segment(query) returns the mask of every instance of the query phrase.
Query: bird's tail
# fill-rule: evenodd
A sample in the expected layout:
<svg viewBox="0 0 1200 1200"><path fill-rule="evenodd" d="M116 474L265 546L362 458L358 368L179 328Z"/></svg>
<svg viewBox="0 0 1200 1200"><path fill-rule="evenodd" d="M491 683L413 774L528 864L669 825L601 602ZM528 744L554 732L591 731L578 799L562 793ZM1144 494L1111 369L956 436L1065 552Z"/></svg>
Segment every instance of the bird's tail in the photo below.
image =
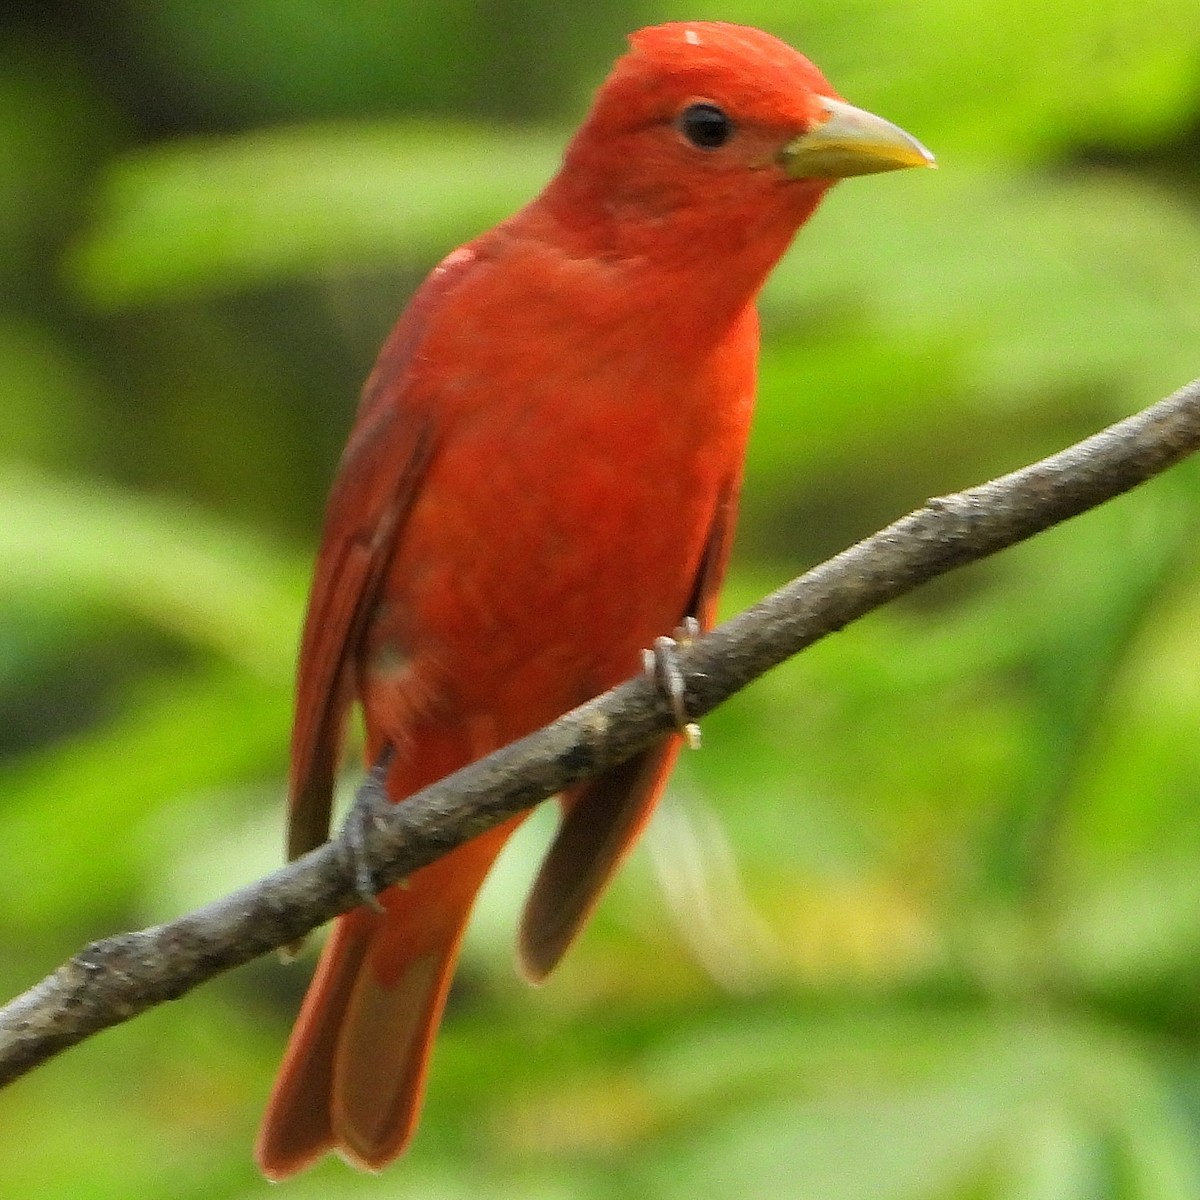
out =
<svg viewBox="0 0 1200 1200"><path fill-rule="evenodd" d="M462 846L381 894L382 914L361 907L340 918L325 947L293 1032L255 1145L258 1164L267 1177L279 1180L307 1167L327 1151L334 1150L355 1165L375 1171L403 1152L415 1129L425 1085L426 1068L473 901L493 861L520 820L516 818Z"/></svg>

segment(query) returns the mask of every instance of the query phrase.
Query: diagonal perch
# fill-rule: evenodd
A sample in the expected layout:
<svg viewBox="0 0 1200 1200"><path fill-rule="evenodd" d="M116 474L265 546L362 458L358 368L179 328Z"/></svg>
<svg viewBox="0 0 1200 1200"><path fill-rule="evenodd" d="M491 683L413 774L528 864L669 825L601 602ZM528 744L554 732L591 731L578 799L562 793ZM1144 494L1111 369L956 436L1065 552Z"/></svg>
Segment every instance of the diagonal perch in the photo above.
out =
<svg viewBox="0 0 1200 1200"><path fill-rule="evenodd" d="M979 560L1134 488L1200 449L1200 379L1150 407L1051 457L966 491L937 499L806 573L678 653L690 715L706 714L760 675L833 631L952 569ZM73 1045L166 1000L177 998L219 973L292 942L358 902L356 888L336 845L329 842L280 870L220 900L168 923L94 942L0 1011L0 1086ZM479 761L394 807L366 840L363 862L380 886L394 882L524 808L622 761L672 729L675 718L650 680L640 676L582 706L540 731Z"/></svg>

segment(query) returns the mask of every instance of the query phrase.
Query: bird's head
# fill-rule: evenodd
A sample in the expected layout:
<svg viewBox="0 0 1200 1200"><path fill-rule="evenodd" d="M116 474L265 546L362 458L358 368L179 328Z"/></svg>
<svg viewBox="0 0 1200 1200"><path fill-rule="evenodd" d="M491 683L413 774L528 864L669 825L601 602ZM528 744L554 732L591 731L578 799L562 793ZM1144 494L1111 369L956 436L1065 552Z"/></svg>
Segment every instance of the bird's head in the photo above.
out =
<svg viewBox="0 0 1200 1200"><path fill-rule="evenodd" d="M843 101L814 65L788 45L758 29L717 22L679 22L640 30L599 91L586 121L570 145L557 184L592 222L625 243L642 232L657 245L722 242L733 248L762 240L781 246L762 245L772 263L833 182L844 177L933 164L933 156L903 129Z"/></svg>

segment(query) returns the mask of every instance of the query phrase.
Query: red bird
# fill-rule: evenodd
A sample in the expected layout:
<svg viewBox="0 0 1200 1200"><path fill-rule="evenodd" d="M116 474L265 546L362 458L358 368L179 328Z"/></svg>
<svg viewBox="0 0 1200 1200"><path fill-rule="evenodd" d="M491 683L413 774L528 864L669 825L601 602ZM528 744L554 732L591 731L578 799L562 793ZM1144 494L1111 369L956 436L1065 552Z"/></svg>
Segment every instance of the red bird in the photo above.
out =
<svg viewBox="0 0 1200 1200"><path fill-rule="evenodd" d="M384 346L369 381L330 498L302 642L291 753L289 851L293 858L326 840L343 728L355 700L364 710L369 763L387 754L386 793L398 802L463 765L530 732L639 671L643 649L690 617L709 627L729 554L754 393L759 333L754 300L767 275L836 178L930 164L933 158L903 130L843 102L811 62L768 34L727 23L668 24L634 33L546 190L518 214L447 256L422 285ZM276 1180L305 1168L331 1148L355 1165L376 1170L401 1153L414 1133L431 1049L470 909L491 863L520 820L515 818L382 892L380 912L363 906L341 917L325 948L287 1050L256 1147L261 1170ZM529 980L543 980L570 945L651 814L681 744L674 735L626 764L562 796L562 822L533 888L519 932L519 964Z"/></svg>

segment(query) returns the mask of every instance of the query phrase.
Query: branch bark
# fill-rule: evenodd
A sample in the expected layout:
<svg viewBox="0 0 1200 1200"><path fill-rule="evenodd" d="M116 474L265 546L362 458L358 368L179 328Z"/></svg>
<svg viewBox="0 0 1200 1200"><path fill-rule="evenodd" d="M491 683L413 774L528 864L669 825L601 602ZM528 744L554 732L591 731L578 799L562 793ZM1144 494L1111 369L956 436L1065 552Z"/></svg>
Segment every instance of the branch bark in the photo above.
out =
<svg viewBox="0 0 1200 1200"><path fill-rule="evenodd" d="M983 558L1134 488L1200 448L1200 384L1198 379L1161 402L1051 457L962 493L940 497L791 582L679 653L690 714L702 717L760 675L828 634L937 576ZM166 1000L176 999L217 974L298 939L357 902L350 867L336 840L231 895L172 921L91 944L0 1011L0 1085L6 1084L63 1050ZM637 677L573 711L552 725L471 765L395 807L369 836L365 858L380 886L397 881L509 816L619 762L670 730L673 717L650 680Z"/></svg>

